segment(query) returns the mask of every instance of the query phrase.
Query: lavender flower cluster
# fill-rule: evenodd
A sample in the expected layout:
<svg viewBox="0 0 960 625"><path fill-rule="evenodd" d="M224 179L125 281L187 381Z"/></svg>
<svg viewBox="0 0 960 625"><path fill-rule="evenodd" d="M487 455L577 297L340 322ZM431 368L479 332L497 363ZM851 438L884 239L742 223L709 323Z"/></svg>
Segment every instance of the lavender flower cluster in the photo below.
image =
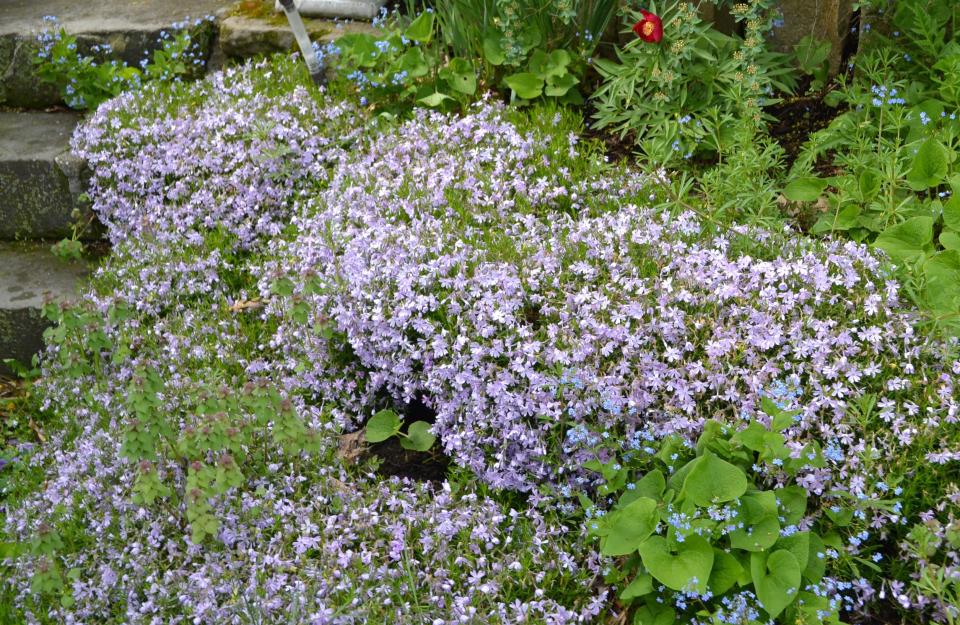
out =
<svg viewBox="0 0 960 625"><path fill-rule="evenodd" d="M625 441L641 430L655 438L676 432L694 438L708 418L743 424L758 416L760 399L785 386L798 390L788 399L801 413L787 435L796 455L814 440L829 450L829 466L804 473L799 482L813 494L831 496L836 488L860 500L883 496L884 458L900 457L908 448L924 452L958 418L956 343L935 341L914 330L914 319L880 258L863 246L837 242L823 244L737 227L728 232L708 232L691 213L672 216L643 208L643 180L616 173L566 183L562 166L545 164L534 137L519 135L495 108L484 107L456 120L425 114L378 139L339 166L329 186L293 216L299 236L274 244L275 254L287 260L263 278L261 292L266 297L278 276L296 283L294 298L274 299L272 309L283 320L271 343L291 368L288 384L306 387L339 405L344 426L359 427L384 392L400 404L420 397L438 413L434 429L448 454L495 486L528 490L575 468L582 458L560 446L568 430L582 424ZM853 414L864 397L873 397L872 415L883 431L868 436ZM879 523L900 521L898 511L876 511ZM310 315L298 319L290 310L299 302L309 303Z"/></svg>
<svg viewBox="0 0 960 625"><path fill-rule="evenodd" d="M539 485L577 486L584 449L601 440L642 451L670 433L694 439L709 418L744 424L764 417L758 407L765 396L800 414L785 434L798 457L817 441L827 462L800 475L800 483L824 503L804 523L833 507L857 506L856 522L872 531L843 548L845 555L866 557L890 528L914 521L893 497L909 470L947 485L956 448L958 345L920 333L882 259L855 243L816 243L751 229L714 230L689 213L671 214L645 208L658 178L599 162L553 112L520 115L484 102L459 118L424 112L399 125L365 119L360 110L299 87L295 64L283 62L226 71L203 83L146 88L107 103L75 135L74 147L93 167L91 197L113 244L112 258L98 271L85 305L104 321L49 348L39 392L47 409L71 425L28 460L48 473L45 486L10 510L2 532L23 542L48 530L80 532L70 553L18 558L8 582L27 621L220 622L303 622L580 623L595 621L605 602L596 552L564 529L547 505L516 510L472 493L353 475L334 465L337 431L359 428L374 410L419 399L436 412L435 431L446 454L491 486L526 491L536 504ZM304 422L324 435L324 454L292 458L272 448L239 487L209 502L220 523L214 545L193 543L178 504L149 507L132 502L135 465L121 456L121 433L132 416L123 402L136 369L161 371L172 429L190 427L191 394L206 385L269 384L282 390ZM30 582L53 565L81 574L65 578L69 604L39 602ZM157 466L179 489L184 471L169 457ZM77 374L80 358L95 358L97 366ZM919 468L903 459L928 456ZM875 590L859 584L864 601Z"/></svg>
<svg viewBox="0 0 960 625"><path fill-rule="evenodd" d="M244 465L244 483L207 503L220 524L212 542L194 543L181 499L165 497L149 506L133 496L139 466L123 452L123 433L136 417L127 400L138 371L158 371L165 382L159 403L175 434L195 426L197 397L211 388L227 393L252 383L283 387L285 367L265 344L272 335L270 316L230 305L253 298L270 241L292 236L288 224L294 213L330 184L340 162L351 160L350 145L365 136L364 121L350 106L300 88L296 63L283 61L230 70L203 83L146 88L108 102L75 134L74 149L92 165L92 201L110 236L114 252L96 274L71 327L52 342L44 358L44 378L35 388L43 407L63 423L45 444L17 459L47 477L34 493L8 505L0 537L41 547L4 561L0 610L12 610L21 622L228 623L258 622L336 624L375 622L418 623L592 623L606 604L606 590L595 588L600 566L598 556L550 510L512 506L477 494L464 481L438 486L347 472L335 460L336 432L325 408L310 396L290 395L293 411L323 438L320 455L292 455L275 446L236 456ZM185 470L174 455L147 462L177 492L184 492Z"/></svg>

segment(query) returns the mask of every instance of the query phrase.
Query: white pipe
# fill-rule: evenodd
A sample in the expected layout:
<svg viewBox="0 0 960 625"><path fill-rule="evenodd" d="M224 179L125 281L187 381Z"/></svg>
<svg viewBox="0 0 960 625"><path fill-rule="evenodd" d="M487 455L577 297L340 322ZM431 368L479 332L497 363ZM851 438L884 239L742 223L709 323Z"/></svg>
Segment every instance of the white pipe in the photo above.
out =
<svg viewBox="0 0 960 625"><path fill-rule="evenodd" d="M323 84L324 80L323 70L313 47L294 0L279 0L282 8L287 17L310 74L311 78L315 84L319 85Z"/></svg>

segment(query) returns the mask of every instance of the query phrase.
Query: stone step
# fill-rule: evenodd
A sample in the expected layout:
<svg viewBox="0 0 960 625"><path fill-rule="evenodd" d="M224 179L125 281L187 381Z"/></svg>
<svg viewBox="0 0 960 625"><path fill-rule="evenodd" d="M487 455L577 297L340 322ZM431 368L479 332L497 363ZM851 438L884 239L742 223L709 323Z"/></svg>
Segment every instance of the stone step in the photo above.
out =
<svg viewBox="0 0 960 625"><path fill-rule="evenodd" d="M57 88L40 80L34 60L40 48L35 38L45 27L44 16L51 15L70 33L76 36L82 53L96 45L109 44L114 51L113 56L136 68L146 54L156 48L161 32L169 29L174 22L211 15L216 18L203 37L197 39L209 69L218 69L225 61L245 59L255 55L295 50L295 42L284 15L275 11L274 0L190 0L99 0L95 2L78 2L74 0L0 0L0 106L30 109L43 109L64 104ZM312 0L304 6L314 14L335 18L370 18L381 4L381 0ZM304 22L314 41L323 43L350 32L374 32L370 22L330 21L306 17Z"/></svg>
<svg viewBox="0 0 960 625"><path fill-rule="evenodd" d="M93 45L110 44L116 56L131 66L138 66L145 53L156 48L161 31L168 30L173 23L214 14L231 6L227 0L98 0L94 2L78 2L74 0L0 0L0 106L40 109L60 104L61 99L57 89L39 80L33 60L40 48L35 39L44 27L43 16L55 16L66 31L77 36L79 48L88 49ZM216 27L210 24L210 37L201 37L205 57L210 55Z"/></svg>
<svg viewBox="0 0 960 625"><path fill-rule="evenodd" d="M0 240L23 239L55 239L69 236L73 209L82 209L79 197L83 190L84 165L69 153L69 138L82 117L74 113L12 112L0 112Z"/></svg>
<svg viewBox="0 0 960 625"><path fill-rule="evenodd" d="M78 289L89 270L88 264L79 261L65 262L55 257L49 250L49 245L32 245L0 243L0 373L9 375L10 371L1 361L11 358L29 367L33 355L38 353L43 345L42 331L50 324L42 317L42 308L47 298L57 301L74 301L78 296Z"/></svg>

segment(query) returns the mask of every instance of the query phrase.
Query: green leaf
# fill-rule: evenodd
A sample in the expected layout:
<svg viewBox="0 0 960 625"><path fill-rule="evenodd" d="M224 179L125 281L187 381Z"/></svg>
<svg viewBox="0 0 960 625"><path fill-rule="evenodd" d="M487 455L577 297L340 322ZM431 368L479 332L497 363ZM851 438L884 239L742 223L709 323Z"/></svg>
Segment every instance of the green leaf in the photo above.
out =
<svg viewBox="0 0 960 625"><path fill-rule="evenodd" d="M453 90L466 95L472 95L476 90L477 85L476 76L472 64L465 59L457 57L452 59L445 67L440 70L439 74Z"/></svg>
<svg viewBox="0 0 960 625"><path fill-rule="evenodd" d="M506 76L504 80L517 96L524 99L533 99L539 97L542 93L544 85L544 80L534 74L526 72L522 72Z"/></svg>
<svg viewBox="0 0 960 625"><path fill-rule="evenodd" d="M711 452L707 451L704 455L697 459L687 475L683 485L683 494L698 506L705 507L718 503L722 503L736 499L745 493L748 485L745 473L738 467L721 459Z"/></svg>
<svg viewBox="0 0 960 625"><path fill-rule="evenodd" d="M774 490L774 493L779 503L785 525L793 525L798 523L802 519L806 512L808 494L806 490L800 486L794 485Z"/></svg>
<svg viewBox="0 0 960 625"><path fill-rule="evenodd" d="M936 139L930 137L921 145L913 159L911 168L907 175L907 181L914 190L920 191L937 186L942 183L947 175L950 155L946 147Z"/></svg>
<svg viewBox="0 0 960 625"><path fill-rule="evenodd" d="M616 556L625 555L635 552L640 544L644 542L654 531L659 520L656 501L650 498L642 497L621 508L616 509L605 517L605 523L608 529L608 534L601 539L601 554L609 556Z"/></svg>
<svg viewBox="0 0 960 625"><path fill-rule="evenodd" d="M435 13L431 12L422 12L407 28L404 33L407 38L411 40L423 43L427 43L431 40L434 30Z"/></svg>
<svg viewBox="0 0 960 625"><path fill-rule="evenodd" d="M567 94L570 89L576 85L579 81L574 75L568 73L560 76L549 76L546 82L545 95L551 97L561 97Z"/></svg>
<svg viewBox="0 0 960 625"><path fill-rule="evenodd" d="M940 234L939 241L944 248L948 250L960 250L960 234L949 231L945 231Z"/></svg>
<svg viewBox="0 0 960 625"><path fill-rule="evenodd" d="M765 435L767 431L761 424L753 422L745 428L734 435L731 440L740 444L744 447L752 451L761 452L764 448Z"/></svg>
<svg viewBox="0 0 960 625"><path fill-rule="evenodd" d="M676 618L675 610L668 606L653 603L640 607L634 614L633 621L633 625L674 625Z"/></svg>
<svg viewBox="0 0 960 625"><path fill-rule="evenodd" d="M399 432L401 425L401 419L394 411L387 409L378 412L367 422L365 430L365 437L368 442L376 443L384 441L395 435Z"/></svg>
<svg viewBox="0 0 960 625"><path fill-rule="evenodd" d="M444 102L448 100L452 100L451 96L445 94L440 92L435 92L427 96L419 98L417 102L429 107L434 108L439 106Z"/></svg>
<svg viewBox="0 0 960 625"><path fill-rule="evenodd" d="M647 574L640 574L627 586L621 592L619 596L620 600L625 601L648 594L653 591L653 579L651 575Z"/></svg>
<svg viewBox="0 0 960 625"><path fill-rule="evenodd" d="M783 549L788 551L794 555L801 570L805 568L808 562L810 549L810 537L811 533L807 531L793 533L789 536L781 537L774 546L774 549Z"/></svg>
<svg viewBox="0 0 960 625"><path fill-rule="evenodd" d="M428 451L433 445L436 440L436 436L429 431L431 426L430 424L424 421L417 421L408 426L407 437L400 439L400 443L403 448L423 452Z"/></svg>
<svg viewBox="0 0 960 625"><path fill-rule="evenodd" d="M954 312L960 309L960 251L954 249L937 253L925 262L923 266L926 281L924 287L924 291L927 302L933 310L944 312Z"/></svg>
<svg viewBox="0 0 960 625"><path fill-rule="evenodd" d="M486 36L483 41L483 54L486 61L495 66L501 65L506 61L506 56L501 44L500 36L496 32Z"/></svg>
<svg viewBox="0 0 960 625"><path fill-rule="evenodd" d="M930 248L933 238L933 218L925 216L911 218L905 222L889 227L877 237L874 246L884 250L895 260L901 261L913 259L922 255Z"/></svg>
<svg viewBox="0 0 960 625"><path fill-rule="evenodd" d="M943 217L946 227L956 232L960 232L960 188L954 188L952 197L943 205ZM952 181L957 178L958 186L960 186L960 176L956 176L950 180Z"/></svg>
<svg viewBox="0 0 960 625"><path fill-rule="evenodd" d="M714 561L714 550L704 538L694 534L686 537L683 542L677 543L675 548L671 549L667 539L659 536L651 536L638 547L643 564L654 578L673 590L689 590L694 588L701 594L706 591Z"/></svg>
<svg viewBox="0 0 960 625"><path fill-rule="evenodd" d="M785 188L783 192L785 197L794 202L805 201L809 202L816 201L827 186L827 181L823 179L814 177L801 177L790 182Z"/></svg>
<svg viewBox="0 0 960 625"><path fill-rule="evenodd" d="M421 48L417 47L412 47L407 50L398 60L400 70L406 71L409 77L414 78L422 77L429 73L430 67Z"/></svg>
<svg viewBox="0 0 960 625"><path fill-rule="evenodd" d="M794 601L798 593L801 580L801 569L794 555L787 550L778 550L769 554L761 552L753 554L751 558L751 570L757 597L765 610L771 618L776 618L788 605Z"/></svg>
<svg viewBox="0 0 960 625"><path fill-rule="evenodd" d="M735 557L729 553L715 548L714 551L714 562L709 581L709 588L714 596L720 596L729 590L737 581L743 573L743 568Z"/></svg>
<svg viewBox="0 0 960 625"><path fill-rule="evenodd" d="M840 509L835 511L830 507L825 508L824 511L829 518L839 527L846 527L851 524L853 517L853 510L850 508L841 506Z"/></svg>
<svg viewBox="0 0 960 625"><path fill-rule="evenodd" d="M815 584L820 582L824 575L826 570L826 555L825 557L826 546L820 536L814 533L810 533L809 540L809 552L807 562L802 574L805 579L811 583Z"/></svg>
<svg viewBox="0 0 960 625"><path fill-rule="evenodd" d="M666 486L666 482L664 474L659 469L655 469L645 474L643 478L636 482L634 491L638 493L642 497L648 497L655 500L659 500L664 491Z"/></svg>
<svg viewBox="0 0 960 625"><path fill-rule="evenodd" d="M772 546L779 538L780 527L777 502L773 491L762 491L744 496L741 500L741 504L738 519L744 521L745 527L732 531L730 535L731 547L748 551L762 551Z"/></svg>

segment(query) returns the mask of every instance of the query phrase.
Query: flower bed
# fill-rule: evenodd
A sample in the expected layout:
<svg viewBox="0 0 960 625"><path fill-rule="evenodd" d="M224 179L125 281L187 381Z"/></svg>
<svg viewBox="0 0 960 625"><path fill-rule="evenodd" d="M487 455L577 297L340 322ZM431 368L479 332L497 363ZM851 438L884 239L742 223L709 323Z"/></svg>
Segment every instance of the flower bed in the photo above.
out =
<svg viewBox="0 0 960 625"><path fill-rule="evenodd" d="M10 503L3 534L20 545L0 551L8 570L0 600L30 622L380 622L596 622L625 613L623 590L631 584L587 536L578 493L590 518L603 517L624 484L607 488L592 470L622 457L692 454L698 437L720 423L742 431L752 423L781 430L787 457L758 458L749 475L758 488L803 487L805 507L795 522L777 526L777 536L814 529L829 541L825 578L804 588L856 616L886 592L938 607L934 595L907 595L903 584L921 569L898 556L924 538L910 526L930 528L925 546L950 539L951 463L956 460L958 345L922 332L883 259L857 243L817 243L750 227L719 228L694 213L654 209L664 180L603 162L593 145L580 143L571 114L547 107L521 113L483 102L459 116L420 112L407 122L372 118L347 103L299 88L296 65L280 61L228 72L204 83L147 89L105 104L75 137L75 148L94 168L92 199L115 247L80 307L58 311L36 397L57 425L49 445L23 453L21 487ZM456 465L444 486L377 477L372 466L346 469L335 456L340 432L362 428L372 414L416 401L433 409L439 445ZM711 605L719 615L757 610L749 580ZM693 617L683 589L652 593L680 616ZM673 538L685 522L663 519Z"/></svg>

